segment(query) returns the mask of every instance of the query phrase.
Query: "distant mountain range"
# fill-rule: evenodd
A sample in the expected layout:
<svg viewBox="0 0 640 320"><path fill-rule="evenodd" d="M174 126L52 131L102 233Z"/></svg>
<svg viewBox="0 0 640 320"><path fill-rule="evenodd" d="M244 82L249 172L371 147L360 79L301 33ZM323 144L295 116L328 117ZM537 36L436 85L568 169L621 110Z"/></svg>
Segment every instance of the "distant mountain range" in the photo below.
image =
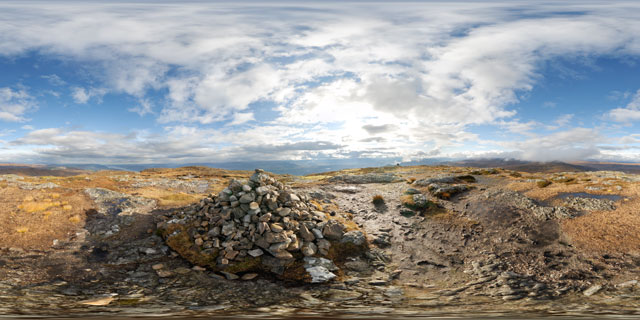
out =
<svg viewBox="0 0 640 320"><path fill-rule="evenodd" d="M518 160L500 159L476 159L472 160L456 161L443 162L442 164L454 166L474 167L483 168L502 168L517 171L527 172L531 173L538 172L550 173L563 172L600 171L602 170L617 171L640 174L640 163L626 163L604 162L592 162L588 161L572 162L568 163L555 161L551 162L534 162Z"/></svg>
<svg viewBox="0 0 640 320"><path fill-rule="evenodd" d="M43 165L19 164L0 164L0 174L6 174L11 173L36 176L48 175L53 176L66 176L82 174L88 171L113 170L120 171L139 171L151 168L174 168L188 166L203 166L231 170L252 170L256 168L261 168L267 171L279 174L303 175L354 168L377 167L395 165L407 166L422 165L443 165L486 168L502 168L516 171L553 173L558 172L571 172L609 170L640 174L640 163L596 162L585 161L568 163L564 162L537 162L503 159L489 159L457 160L444 158L426 159L420 161L402 162L398 159L388 158L365 158L361 159L298 160L284 161L245 161L210 163L162 164L124 164L112 165L90 164Z"/></svg>

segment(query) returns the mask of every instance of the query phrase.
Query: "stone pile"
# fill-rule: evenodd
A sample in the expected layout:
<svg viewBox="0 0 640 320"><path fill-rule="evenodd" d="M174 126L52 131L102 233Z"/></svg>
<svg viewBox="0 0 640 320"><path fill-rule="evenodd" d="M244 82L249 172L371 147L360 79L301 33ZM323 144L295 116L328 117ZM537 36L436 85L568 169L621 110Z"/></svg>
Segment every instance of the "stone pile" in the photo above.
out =
<svg viewBox="0 0 640 320"><path fill-rule="evenodd" d="M194 264L205 266L217 271L234 272L241 272L265 270L281 275L291 266L307 257L328 257L333 245L344 245L361 248L367 245L362 232L357 230L348 232L343 224L322 211L320 207L310 202L306 195L294 193L290 188L277 181L258 168L248 181L232 180L228 186L216 196L212 196L202 199L199 204L186 210L172 214L169 220L159 225L169 246ZM318 271L310 261L316 260L305 259L304 268ZM319 260L326 264L327 259Z"/></svg>

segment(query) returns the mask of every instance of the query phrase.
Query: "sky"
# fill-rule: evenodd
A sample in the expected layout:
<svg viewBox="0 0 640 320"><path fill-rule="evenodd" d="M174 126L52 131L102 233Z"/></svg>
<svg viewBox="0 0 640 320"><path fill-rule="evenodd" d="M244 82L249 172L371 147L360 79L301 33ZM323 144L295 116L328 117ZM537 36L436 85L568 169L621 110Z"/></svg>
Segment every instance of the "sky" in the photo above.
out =
<svg viewBox="0 0 640 320"><path fill-rule="evenodd" d="M435 158L504 158L537 161L562 161L585 160L640 162L640 19L640 3L632 1L386 2L345 1L231 2L0 1L0 162L27 163L172 164L235 161L395 158L407 161Z"/></svg>

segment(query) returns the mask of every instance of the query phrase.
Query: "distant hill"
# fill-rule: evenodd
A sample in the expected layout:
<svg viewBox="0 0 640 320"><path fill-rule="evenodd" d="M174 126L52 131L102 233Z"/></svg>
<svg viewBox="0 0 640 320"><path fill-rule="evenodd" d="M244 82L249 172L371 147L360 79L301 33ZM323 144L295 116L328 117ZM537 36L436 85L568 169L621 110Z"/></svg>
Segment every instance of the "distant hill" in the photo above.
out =
<svg viewBox="0 0 640 320"><path fill-rule="evenodd" d="M27 176L59 176L63 177L84 174L88 171L75 168L71 168L59 166L36 165L22 164L0 164L0 174L15 174Z"/></svg>
<svg viewBox="0 0 640 320"><path fill-rule="evenodd" d="M609 171L620 171L628 173L640 174L640 163L628 163L606 162L588 162L584 161L582 162L572 162L572 164L589 167L595 170L602 171L600 170Z"/></svg>
<svg viewBox="0 0 640 320"><path fill-rule="evenodd" d="M519 160L499 159L476 159L474 160L468 160L442 163L447 165L484 168L502 168L510 170L533 173L538 172L545 173L568 172L597 171L597 169L584 165L566 163L564 162L532 162Z"/></svg>

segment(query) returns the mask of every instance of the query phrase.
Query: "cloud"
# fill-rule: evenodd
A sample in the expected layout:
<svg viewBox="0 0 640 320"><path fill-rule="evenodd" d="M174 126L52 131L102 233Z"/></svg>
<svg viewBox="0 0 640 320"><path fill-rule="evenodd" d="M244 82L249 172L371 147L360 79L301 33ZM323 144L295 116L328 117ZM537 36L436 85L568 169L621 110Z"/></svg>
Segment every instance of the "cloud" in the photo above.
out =
<svg viewBox="0 0 640 320"><path fill-rule="evenodd" d="M246 123L250 121L255 121L254 113L252 112L247 112L245 113L238 113L234 114L233 119L233 120L226 125L230 125L228 126L238 125Z"/></svg>
<svg viewBox="0 0 640 320"><path fill-rule="evenodd" d="M340 145L325 141L303 141L301 142L288 143L277 145L255 145L247 146L243 147L243 150L253 153L268 154L276 154L280 152L301 151L299 150L308 151L335 150L343 147Z"/></svg>
<svg viewBox="0 0 640 320"><path fill-rule="evenodd" d="M31 52L76 63L86 74L88 86L71 88L71 95L76 104L99 103L106 93L128 95L138 104L127 109L140 115L153 115L157 122L170 128L165 132L130 136L88 131L58 131L38 145L36 130L16 143L37 146L44 157L81 157L84 149L88 158L129 152L145 161L164 142L171 145L175 136L193 140L188 150L177 142L167 156L171 159L195 159L213 154L225 157L279 149L289 156L302 157L315 152L338 157L378 154L402 157L428 150L438 150L439 155L455 154L461 147L479 144L480 136L470 131L477 124L524 135L524 139L504 146L528 158L569 157L572 153L597 154L598 145L585 143L576 149L565 143L569 130L542 137L533 130L543 125L520 116L514 106L543 79L541 66L559 57L581 62L597 56L619 57L640 55L640 5L633 3L519 3L517 10L504 3L445 3L435 6L430 3L412 2L403 4L319 3L303 2L294 4L226 3L209 4L201 2L155 5L144 3L95 3L41 2L39 6L12 2L0 4L0 56L17 57ZM26 113L35 109L35 103L23 91L10 89L10 98L0 98L0 120L23 121ZM637 105L612 110L608 115L615 121L640 119ZM567 115L548 128L559 129L571 123ZM56 74L45 77L53 85L65 85ZM102 147L98 150L77 141L84 137ZM273 105L264 118L256 105ZM327 145L304 145L299 141L324 141ZM551 152L548 157L534 143L542 143ZM227 141L227 145L218 145L211 137ZM553 109L557 105L549 100L542 105ZM552 146L553 138L559 138L557 149ZM209 131L218 125L224 129Z"/></svg>
<svg viewBox="0 0 640 320"><path fill-rule="evenodd" d="M574 128L569 130L554 133L547 135L534 137L523 141L509 142L502 143L502 145L515 151L515 158L533 161L549 161L558 160L562 161L583 160L599 156L601 152L597 145L606 141L597 130L588 128Z"/></svg>
<svg viewBox="0 0 640 320"><path fill-rule="evenodd" d="M387 141L388 140L382 137L370 137L372 138L367 138L359 140L361 142L369 143L370 142L382 143Z"/></svg>
<svg viewBox="0 0 640 320"><path fill-rule="evenodd" d="M619 122L627 123L636 121L640 121L640 90L638 90L632 98L632 100L623 108L616 108L609 111L608 117L614 121Z"/></svg>
<svg viewBox="0 0 640 320"><path fill-rule="evenodd" d="M66 82L59 77L59 76L55 74L51 74L49 75L45 75L41 76L41 78L46 79L51 85L56 86L62 86L66 84Z"/></svg>
<svg viewBox="0 0 640 320"><path fill-rule="evenodd" d="M153 114L153 109L151 101L148 99L139 99L138 104L137 106L128 109L128 111L136 113L141 116L143 116L147 114Z"/></svg>
<svg viewBox="0 0 640 320"><path fill-rule="evenodd" d="M548 130L556 130L563 127L567 126L571 121L574 118L574 114L565 114L558 117L553 121L553 125L547 125L546 128Z"/></svg>
<svg viewBox="0 0 640 320"><path fill-rule="evenodd" d="M27 120L22 116L26 113L36 110L36 103L34 98L27 93L25 89L13 89L8 87L0 88L0 121L15 122L22 122Z"/></svg>
<svg viewBox="0 0 640 320"><path fill-rule="evenodd" d="M396 126L391 124L386 124L382 125L365 125L361 127L369 133L369 134L374 135L387 132L392 131L396 129Z"/></svg>
<svg viewBox="0 0 640 320"><path fill-rule="evenodd" d="M102 98L107 92L107 90L103 88L91 88L87 89L80 87L73 87L71 95L74 101L79 104L84 104L88 103L92 99L96 99L98 103L102 103Z"/></svg>

